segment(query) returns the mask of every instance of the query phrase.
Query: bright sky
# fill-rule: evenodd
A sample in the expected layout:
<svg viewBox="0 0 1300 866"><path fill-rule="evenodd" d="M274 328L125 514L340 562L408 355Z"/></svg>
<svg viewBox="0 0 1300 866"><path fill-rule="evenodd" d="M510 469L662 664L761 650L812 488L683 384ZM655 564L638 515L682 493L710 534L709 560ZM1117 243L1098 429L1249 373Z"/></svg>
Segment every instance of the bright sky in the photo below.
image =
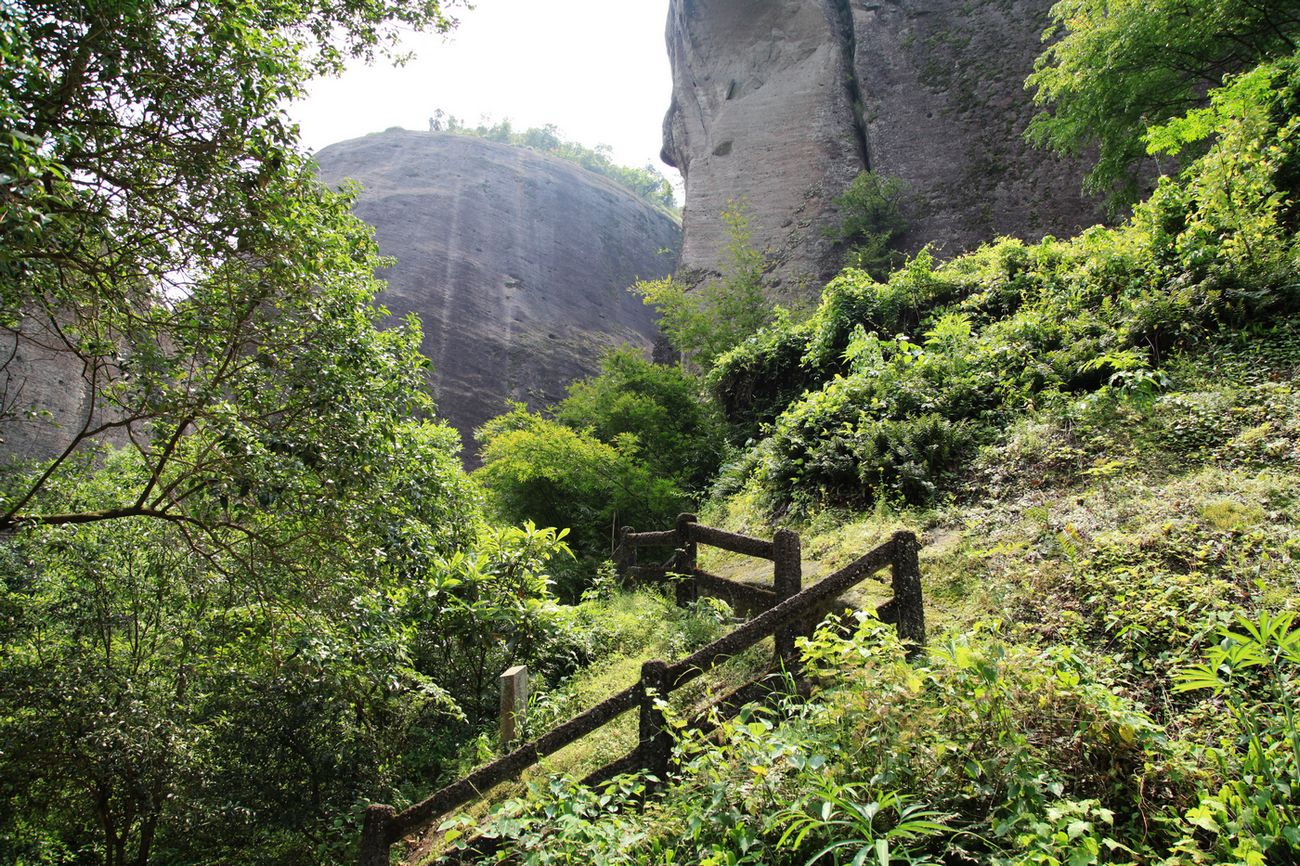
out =
<svg viewBox="0 0 1300 866"><path fill-rule="evenodd" d="M455 10L461 25L447 38L419 34L408 38L403 47L417 57L404 67L354 65L342 78L317 81L310 96L290 109L301 126L304 144L312 150L394 126L427 131L429 117L439 108L475 126L484 114L496 122L508 117L517 129L554 123L564 137L587 145L610 144L617 162L638 167L651 162L677 184L677 174L659 161L662 119L671 99L671 76L664 40L668 0L475 0L476 8Z"/></svg>

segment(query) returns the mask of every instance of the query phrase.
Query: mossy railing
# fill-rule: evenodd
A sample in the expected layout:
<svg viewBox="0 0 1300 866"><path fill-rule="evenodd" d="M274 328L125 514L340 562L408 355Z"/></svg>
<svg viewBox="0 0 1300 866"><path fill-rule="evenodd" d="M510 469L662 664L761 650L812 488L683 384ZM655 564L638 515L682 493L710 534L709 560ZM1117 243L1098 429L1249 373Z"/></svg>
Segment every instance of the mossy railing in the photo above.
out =
<svg viewBox="0 0 1300 866"><path fill-rule="evenodd" d="M925 627L916 536L900 531L888 541L814 585L800 590L799 536L782 529L770 542L700 525L691 514L681 516L675 529L658 533L622 532L615 562L626 575L682 574L685 579L678 585L679 601L700 590L721 587L728 590L746 586L695 569L695 547L702 543L766 559L774 562L773 590L768 608L730 633L674 664L653 660L643 663L640 681L615 694L576 717L401 811L376 803L365 811L359 866L389 866L391 846L439 816L467 804L491 788L515 777L547 756L604 726L622 713L640 708L638 744L628 756L590 775L587 782L642 768L661 779L666 777L671 755L671 734L658 702L715 666L773 634L779 661L793 659L794 638L809 614L885 567L891 567L894 598L877 609L881 618L896 625L900 638L918 648L925 643ZM679 543L670 566L636 566L636 547ZM757 679L719 702L733 705L754 692ZM767 599L767 591L748 586ZM703 715L694 722L703 725Z"/></svg>

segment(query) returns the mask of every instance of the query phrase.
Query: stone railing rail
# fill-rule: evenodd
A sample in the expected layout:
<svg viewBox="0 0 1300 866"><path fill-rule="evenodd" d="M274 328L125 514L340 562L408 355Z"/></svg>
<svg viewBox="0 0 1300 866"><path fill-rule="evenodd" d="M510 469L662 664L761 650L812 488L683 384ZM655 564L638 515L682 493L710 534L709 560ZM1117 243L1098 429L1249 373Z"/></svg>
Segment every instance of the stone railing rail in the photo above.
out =
<svg viewBox="0 0 1300 866"><path fill-rule="evenodd" d="M745 587L765 594L758 601L770 599L767 609L723 637L674 664L653 660L643 663L640 681L566 722L400 812L388 805L370 805L365 814L360 855L360 866L389 866L391 846L439 817L474 800L490 788L514 778L539 761L633 709L639 709L639 743L629 755L593 773L587 780L591 784L622 772L644 769L663 780L669 768L672 741L669 727L657 702L722 661L773 635L778 664L793 661L794 638L810 614L885 567L891 567L894 598L877 609L882 619L895 625L901 638L917 649L925 643L925 628L917 540L911 532L898 532L890 540L808 588L800 590L800 541L796 533L780 530L770 542L699 525L693 515L681 515L674 530L651 533L622 532L615 562L623 573L644 577L679 573L678 599L692 598L700 589ZM773 589L768 591L705 574L695 567L695 548L700 542L774 561ZM670 563L658 566L636 566L635 550L639 546L679 544ZM756 697L761 677L718 702L732 707ZM693 723L704 726L707 714L701 714Z"/></svg>

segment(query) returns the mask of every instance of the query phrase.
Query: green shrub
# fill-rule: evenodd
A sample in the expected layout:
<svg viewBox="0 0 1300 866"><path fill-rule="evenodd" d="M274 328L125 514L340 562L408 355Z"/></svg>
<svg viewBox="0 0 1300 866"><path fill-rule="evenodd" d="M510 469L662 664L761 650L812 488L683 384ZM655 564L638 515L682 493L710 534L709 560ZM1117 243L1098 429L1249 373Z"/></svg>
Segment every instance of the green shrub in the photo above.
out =
<svg viewBox="0 0 1300 866"><path fill-rule="evenodd" d="M570 384L567 397L555 408L555 420L575 430L587 431L609 445L626 433L637 437L639 453L654 476L673 479L685 490L700 490L715 472L725 452L722 423L715 408L701 398L699 381L679 367L651 363L631 348L612 352L601 361L601 374Z"/></svg>
<svg viewBox="0 0 1300 866"><path fill-rule="evenodd" d="M642 778L624 779L595 792L561 782L513 802L488 821L485 829L505 842L501 854L526 854L541 862L613 862L633 864L771 864L775 866L828 862L933 863L945 862L1042 863L1057 861L1101 862L1128 849L1149 856L1154 842L1142 815L1167 805L1152 798L1184 793L1185 778L1159 769L1170 762L1162 732L1147 716L1113 691L1114 683L1098 675L1091 659L1064 649L1040 650L1014 645L983 629L935 648L920 665L909 664L893 630L863 616L855 628L832 624L802 642L805 663L816 684L811 697L746 708L706 736L677 725L677 765L664 791L637 810L626 795L639 792ZM576 821L556 797L580 805L584 815Z"/></svg>
<svg viewBox="0 0 1300 866"><path fill-rule="evenodd" d="M962 419L979 418L996 405L974 362L976 347L967 321L958 314L939 321L921 346L901 337L887 342L859 330L844 355L852 370L800 400L777 420L759 477L778 501L795 499L807 504L824 501L867 506L881 496L913 503L931 502L940 485L972 449L981 433L977 425Z"/></svg>
<svg viewBox="0 0 1300 866"><path fill-rule="evenodd" d="M720 357L708 377L712 393L732 429L733 440L739 443L755 436L803 393L820 387L846 368L845 352L857 328L887 336L914 333L922 320L922 311L951 301L960 287L936 279L933 257L925 250L883 284L875 281L865 272L849 268L826 285L819 307L809 319L799 322L780 312L773 323Z"/></svg>
<svg viewBox="0 0 1300 866"><path fill-rule="evenodd" d="M1212 750L1224 784L1217 791L1201 789L1197 803L1183 814L1178 825L1185 835L1174 847L1177 853L1198 861L1207 855L1219 862L1290 863L1300 859L1300 814L1295 793L1300 787L1300 730L1297 726L1297 673L1300 668L1300 629L1295 628L1294 613L1275 615L1264 612L1254 617L1239 616L1233 626L1220 630L1221 643L1208 651L1205 663L1187 668L1179 678L1177 689L1183 692L1208 690L1226 705L1236 729L1235 742Z"/></svg>
<svg viewBox="0 0 1300 866"><path fill-rule="evenodd" d="M882 279L904 262L904 256L893 246L907 227L901 206L905 187L898 178L881 176L869 170L857 175L843 194L833 200L842 218L840 225L826 234L847 246L844 266L864 271L874 279Z"/></svg>
<svg viewBox="0 0 1300 866"><path fill-rule="evenodd" d="M617 528L625 524L644 529L670 526L677 514L687 509L688 499L672 478L657 476L646 462L636 435L621 433L608 445L587 432L577 431L528 411L522 404L515 404L511 411L490 421L478 431L483 465L473 476L482 486L494 515L508 523L527 522L569 530L568 542L576 555L587 560L608 558ZM575 601L590 576L592 563L587 561L559 576L561 596Z"/></svg>
<svg viewBox="0 0 1300 866"><path fill-rule="evenodd" d="M755 333L771 320L773 313L764 296L762 281L765 264L764 253L752 247L749 218L743 202L730 202L721 215L728 231L727 260L720 278L691 288L671 277L654 281L638 281L630 290L659 313L661 330L684 361L705 370L709 369L717 358Z"/></svg>
<svg viewBox="0 0 1300 866"><path fill-rule="evenodd" d="M771 423L790 404L806 391L824 381L825 375L807 368L804 362L809 324L794 324L787 313L779 310L774 322L720 357L706 378L712 398L726 420L729 437L734 444L740 445L758 437L763 426Z"/></svg>

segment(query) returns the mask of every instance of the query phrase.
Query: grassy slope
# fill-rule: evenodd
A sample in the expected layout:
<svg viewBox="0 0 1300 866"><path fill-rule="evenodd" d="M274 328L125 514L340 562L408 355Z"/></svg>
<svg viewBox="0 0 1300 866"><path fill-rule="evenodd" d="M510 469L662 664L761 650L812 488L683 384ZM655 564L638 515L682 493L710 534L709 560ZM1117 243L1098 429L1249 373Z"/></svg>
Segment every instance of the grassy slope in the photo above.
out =
<svg viewBox="0 0 1300 866"><path fill-rule="evenodd" d="M732 618L729 609L706 602L690 609L677 609L670 596L650 589L610 589L596 594L573 608L573 625L599 647L600 660L553 689L533 687L524 736L534 738L638 681L642 663L651 659L674 660L685 656L723 634ZM501 804L556 776L580 778L626 755L637 743L637 723L635 711L620 716L592 734L546 758L516 782L499 785L465 810L463 817L480 821ZM769 641L735 658L674 694L672 705L681 716L698 712L712 699L761 671L773 652ZM436 825L425 832L405 861L412 863L433 863L447 847ZM502 754L499 742L484 737L478 744L478 763L485 763Z"/></svg>
<svg viewBox="0 0 1300 866"><path fill-rule="evenodd" d="M911 510L880 504L868 514L826 509L802 522L807 575L812 581L906 527L924 537L923 570L934 651L917 676L890 655L888 639L867 631L851 652L839 646L811 704L788 708L780 726L760 714L727 729L723 747L685 741L686 774L660 803L641 814L623 807L617 789L606 803L562 783L536 785L530 798L505 802L509 831L543 863L590 856L594 862L804 862L815 850L811 842L865 838L907 823L886 807L869 827L813 828L800 847L782 835L821 785L846 785L871 803L893 790L928 806L947 830L922 844L891 842L908 856L1030 861L1034 851L1059 858L1100 844L1104 861L1167 858L1181 844L1219 862L1214 841L1185 818L1200 794L1215 790L1225 772L1205 748L1235 735L1221 703L1173 692L1174 674L1197 662L1237 611L1293 608L1300 585L1300 512L1300 328L1293 324L1249 339L1236 337L1167 368L1171 385L1160 397L1086 400L1067 422L1059 412L1029 413L974 462L964 500ZM660 600L644 595L617 595L593 614L630 635L625 648L551 697L549 718L564 717L633 680L642 658L677 655L712 632L697 623L691 642ZM710 504L703 520L760 534L770 531L747 493ZM584 770L630 744L631 721L618 744L595 739L549 761L546 771ZM765 570L717 553L707 567L730 576L763 581ZM868 583L857 601L867 609L879 600L882 589ZM812 775L797 763L811 754L826 762ZM1052 842L1051 814L1063 822L1066 842ZM1016 784L1036 791L1015 801L1008 793ZM956 753L973 763L957 767L943 756ZM986 664L989 682L969 681ZM577 821L554 823L571 809ZM653 620L677 624L646 630ZM492 799L519 795L518 786Z"/></svg>
<svg viewBox="0 0 1300 866"><path fill-rule="evenodd" d="M1300 56L1242 78L1215 98L1218 138L1178 182L1165 181L1125 226L1028 247L1007 240L936 269L923 255L879 286L850 271L829 286L822 306L808 324L780 323L720 361L716 393L732 420L763 439L725 473L705 521L764 533L764 514L800 515L805 554L825 573L906 526L921 532L926 544L922 563L932 638L927 654L909 664L891 631L865 615L819 632L803 647L817 686L811 697L753 711L705 740L681 731L679 772L662 795L638 806L633 779L594 793L557 780L503 804L487 829L509 839L505 849L527 863L727 864L890 863L1088 864L1105 862L1286 864L1300 861L1300 635L1289 618L1300 603L1300 421L1295 182L1300 173ZM746 567L722 560L714 567L744 577Z"/></svg>

